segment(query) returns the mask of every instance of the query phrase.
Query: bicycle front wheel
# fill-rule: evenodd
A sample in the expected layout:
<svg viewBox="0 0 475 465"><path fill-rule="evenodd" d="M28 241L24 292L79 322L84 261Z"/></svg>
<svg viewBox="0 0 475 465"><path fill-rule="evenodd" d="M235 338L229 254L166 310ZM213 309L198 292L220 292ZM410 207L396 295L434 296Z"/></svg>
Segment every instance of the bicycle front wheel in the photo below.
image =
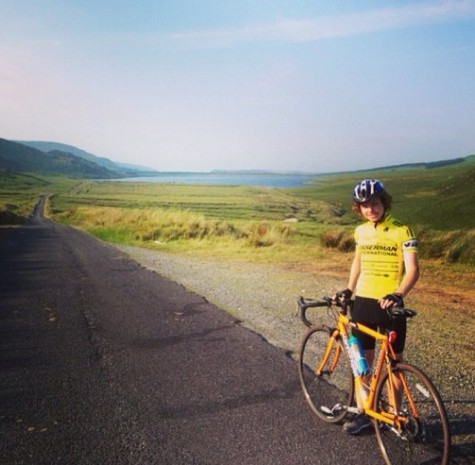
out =
<svg viewBox="0 0 475 465"><path fill-rule="evenodd" d="M324 421L333 423L339 421L346 415L347 407L352 404L354 389L353 378L350 364L347 354L342 346L340 337L332 337L332 330L324 325L311 327L305 335L300 347L298 371L301 384L305 398L312 412Z"/></svg>
<svg viewBox="0 0 475 465"><path fill-rule="evenodd" d="M383 422L378 422L375 429L378 442L387 465L445 465L449 462L450 446L450 431L446 411L438 391L428 377L415 366L399 362L393 370L393 378L401 387L397 396L397 410L402 419L392 427ZM379 383L376 393L376 407L379 412L387 412L392 413L396 410L389 394L389 380L387 372Z"/></svg>

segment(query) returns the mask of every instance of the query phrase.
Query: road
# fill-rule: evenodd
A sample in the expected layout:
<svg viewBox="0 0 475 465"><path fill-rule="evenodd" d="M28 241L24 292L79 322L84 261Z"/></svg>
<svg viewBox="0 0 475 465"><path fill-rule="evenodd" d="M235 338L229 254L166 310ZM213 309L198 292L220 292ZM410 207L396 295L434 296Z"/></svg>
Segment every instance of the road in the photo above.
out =
<svg viewBox="0 0 475 465"><path fill-rule="evenodd" d="M184 287L142 267L122 253L80 231L43 218L40 204L29 223L6 233L0 243L0 463L6 465L88 465L221 464L225 465L308 464L380 464L382 460L372 431L360 437L347 437L338 426L325 424L314 418L305 405L298 383L295 362L282 350L273 346L200 296L187 291Z"/></svg>

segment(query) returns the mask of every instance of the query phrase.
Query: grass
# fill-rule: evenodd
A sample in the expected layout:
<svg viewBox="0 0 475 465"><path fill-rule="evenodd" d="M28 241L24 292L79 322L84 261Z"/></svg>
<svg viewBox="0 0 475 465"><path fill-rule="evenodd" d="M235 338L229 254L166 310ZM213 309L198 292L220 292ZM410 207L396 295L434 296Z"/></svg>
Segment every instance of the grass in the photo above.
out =
<svg viewBox="0 0 475 465"><path fill-rule="evenodd" d="M33 174L19 174L0 170L0 225L22 224L27 220L38 200L39 195L46 192L67 192L72 187L79 181L61 177L54 177L40 176Z"/></svg>
<svg viewBox="0 0 475 465"><path fill-rule="evenodd" d="M202 214L209 218L240 220L279 219L292 218L296 216L303 217L323 217L331 207L326 202L296 198L284 190L243 186L198 186L167 184L135 183L113 182L83 182L73 190L54 199L54 208L60 211L75 205L86 205L146 209L169 209L186 210Z"/></svg>
<svg viewBox="0 0 475 465"><path fill-rule="evenodd" d="M400 220L411 225L442 231L465 230L475 228L475 156L465 158L464 162L454 165L430 169L426 168L394 169L364 171L357 173L348 173L319 178L313 189L296 189L292 191L299 197L304 197L310 200L320 200L334 204L346 211L344 218L347 218L349 205L351 201L351 192L356 180L367 178L378 178L383 180L387 189L392 195L394 199L393 208Z"/></svg>
<svg viewBox="0 0 475 465"><path fill-rule="evenodd" d="M188 250L196 248L205 249L208 243L208 254L214 254L217 243L234 239L238 248L249 246L286 249L295 253L299 247L320 246L346 252L353 250L352 232L359 219L353 214L336 205L320 199L310 200L303 195L298 197L293 190L284 191L273 189L214 186L125 185L121 183L89 183L75 188L73 192L53 197L51 204L51 213L57 220L82 227L102 239L116 242L140 244L150 248L157 244L164 250ZM416 224L416 229L420 242L421 257L454 263L475 264L475 228L439 230ZM400 208L394 213L399 217Z"/></svg>
<svg viewBox="0 0 475 465"><path fill-rule="evenodd" d="M57 220L84 228L101 239L122 243L129 243L178 253L193 250L201 254L235 256L245 254L258 260L292 262L332 251L346 252L353 249L352 232L359 220L350 210L350 193L356 179L370 176L382 178L395 199L393 210L396 217L414 227L420 240L420 252L422 257L439 263L468 266L469 271L475 263L475 192L473 180L475 173L475 155L458 164L431 169L397 169L325 176L316 179L315 184L295 189L276 189L248 186L215 186L85 181L56 177L48 177L0 172L0 220L4 223L19 223L25 220L40 193L51 192L50 213ZM308 254L308 250L318 250L313 254Z"/></svg>

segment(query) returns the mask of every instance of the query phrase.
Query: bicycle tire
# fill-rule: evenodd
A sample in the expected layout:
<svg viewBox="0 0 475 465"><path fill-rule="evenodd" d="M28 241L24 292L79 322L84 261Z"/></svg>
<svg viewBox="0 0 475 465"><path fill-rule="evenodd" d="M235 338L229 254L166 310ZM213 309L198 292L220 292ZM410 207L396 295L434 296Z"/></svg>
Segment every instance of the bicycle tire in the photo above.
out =
<svg viewBox="0 0 475 465"><path fill-rule="evenodd" d="M313 413L326 422L335 423L343 419L347 412L347 407L353 403L354 385L350 362L339 337L335 339L331 339L332 329L324 325L310 327L300 345L298 369L300 382L307 403ZM315 373L321 363L328 344L332 344L331 352L324 370L319 376ZM335 364L334 368L330 369L331 363Z"/></svg>
<svg viewBox="0 0 475 465"><path fill-rule="evenodd" d="M417 419L411 410L405 390L401 389L402 394L401 404L398 410L409 420L407 424L402 423L400 427L389 428L384 422L375 421L375 429L378 443L387 465L414 465L418 464L433 465L448 465L450 453L450 431L446 411L439 393L429 378L418 368L406 363L398 363L392 371L394 375L400 379L404 378L418 412ZM384 411L391 411L387 394L386 383L389 375L385 373L378 385L375 395L376 408L379 412Z"/></svg>

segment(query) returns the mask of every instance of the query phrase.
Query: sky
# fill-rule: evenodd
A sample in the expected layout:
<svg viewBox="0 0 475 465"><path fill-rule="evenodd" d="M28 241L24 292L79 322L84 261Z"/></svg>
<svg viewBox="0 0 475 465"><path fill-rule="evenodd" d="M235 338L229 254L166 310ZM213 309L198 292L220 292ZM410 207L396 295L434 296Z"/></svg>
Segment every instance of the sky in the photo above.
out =
<svg viewBox="0 0 475 465"><path fill-rule="evenodd" d="M164 171L196 171L256 169L320 173L371 168L405 163L437 161L475 154L475 0L426 1L344 0L101 0L0 0L0 137L12 140L32 140L62 142L121 163L131 163Z"/></svg>

